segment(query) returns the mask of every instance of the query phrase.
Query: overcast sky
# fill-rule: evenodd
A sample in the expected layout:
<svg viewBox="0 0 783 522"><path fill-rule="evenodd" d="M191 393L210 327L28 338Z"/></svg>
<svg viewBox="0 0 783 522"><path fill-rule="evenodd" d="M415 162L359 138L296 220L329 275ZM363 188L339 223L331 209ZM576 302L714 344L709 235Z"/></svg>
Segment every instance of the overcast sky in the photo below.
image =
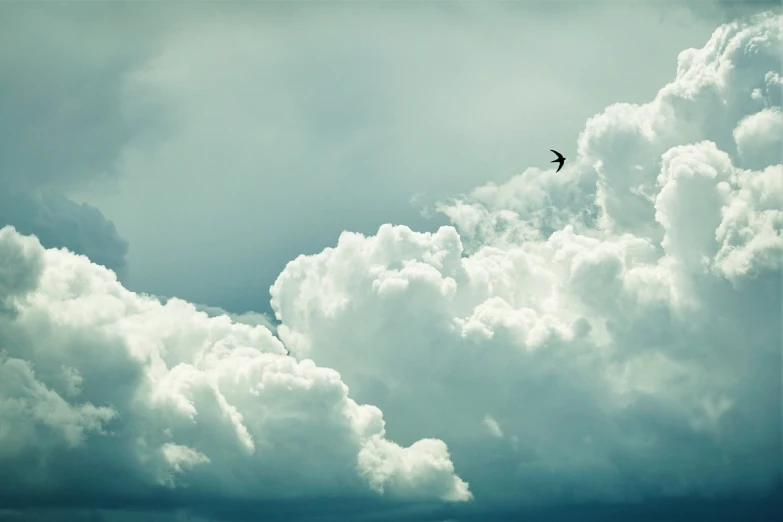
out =
<svg viewBox="0 0 783 522"><path fill-rule="evenodd" d="M604 505L620 503L619 521L652 509L660 519L764 516L769 505L735 500L739 494L765 494L781 484L781 376L783 216L782 12L777 2L575 1L545 2L10 2L0 4L0 520L138 520L251 520L261 512L302 520L496 520L533 509L542 520L609 520ZM550 148L568 158L562 171L554 173Z"/></svg>

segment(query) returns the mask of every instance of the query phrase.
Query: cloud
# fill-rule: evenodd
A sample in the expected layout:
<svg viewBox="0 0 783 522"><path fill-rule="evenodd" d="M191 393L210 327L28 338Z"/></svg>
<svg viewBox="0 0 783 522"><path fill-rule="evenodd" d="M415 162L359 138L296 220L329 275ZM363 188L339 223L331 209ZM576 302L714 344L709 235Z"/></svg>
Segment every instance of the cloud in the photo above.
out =
<svg viewBox="0 0 783 522"><path fill-rule="evenodd" d="M781 6L779 0L683 0L680 4L695 14L708 20L715 21L722 23L729 22L739 18L758 13L771 10L779 10ZM657 5L662 9L664 17L671 10L673 2L669 0L647 0Z"/></svg>
<svg viewBox="0 0 783 522"><path fill-rule="evenodd" d="M734 136L740 157L749 167L758 169L774 164L780 160L781 155L780 144L783 140L783 113L778 107L770 107L758 112L743 119L734 130Z"/></svg>
<svg viewBox="0 0 783 522"><path fill-rule="evenodd" d="M265 518L277 517L287 520L323 520L331 522L369 520L396 522L402 521L421 522L501 522L511 520L530 519L542 522L618 522L630 520L665 520L673 522L706 522L725 519L753 522L767 522L775 519L775 514L780 512L780 498L760 500L752 499L671 499L654 503L564 506L542 509L526 509L500 507L495 509L469 510L474 504L464 504L459 511L443 506L433 509L401 509L383 511L333 510L331 506L315 502L310 512L310 518L292 518L293 513L270 509L264 512ZM215 522L219 520L258 520L239 510L221 512L216 509L212 517L195 515L184 510L140 512L132 510L107 510L73 510L68 512L44 510L28 511L0 511L0 519L4 522L40 522L52 520L53 516L65 522L132 522L142 517L152 522Z"/></svg>
<svg viewBox="0 0 783 522"><path fill-rule="evenodd" d="M646 104L615 104L585 123L575 155L558 174L531 168L503 184L490 184L438 207L453 223L432 233L384 224L375 235L344 232L335 247L290 261L271 289L277 336L258 318L231 317L220 309L169 298L166 302L124 289L112 272L68 251L43 248L37 239L5 227L0 234L0 501L15 510L73 507L86 517L132 518L127 509L169 510L163 518L243 519L257 513L367 515L382 519L492 520L540 504L627 501L671 497L664 519L695 497L765 492L781 481L781 284L783 168L773 155L780 103L782 17L769 14L719 27L704 47L681 52L675 79ZM157 67L173 54L164 55L135 80L168 86L189 69Z"/></svg>
<svg viewBox="0 0 783 522"><path fill-rule="evenodd" d="M0 21L0 101L0 154L3 158L0 182L13 181L15 188L26 191L46 186L61 190L72 189L98 179L110 178L117 155L125 143L138 133L140 123L146 123L147 113L127 114L119 102L128 68L147 58L149 50L157 41L159 22L147 20L143 26L133 23L139 15L131 10L122 10L123 23L109 26L105 23L106 17L117 13L121 6L100 4L62 9L56 6L44 10L27 2L3 5L3 17Z"/></svg>
<svg viewBox="0 0 783 522"><path fill-rule="evenodd" d="M119 102L127 68L144 57L153 38L155 23L129 31L127 22L107 32L105 24L95 23L117 6L94 5L88 11L77 5L71 10L45 9L20 2L4 5L0 26L0 155L3 159L0 169L0 226L11 225L23 233L36 235L46 247L65 247L115 271L124 279L127 274L126 260L128 245L111 222L94 206L76 203L69 198L71 192L98 181L115 180L114 162L124 144L148 122L143 113L134 115L123 113ZM131 33L136 44L133 48L123 45ZM72 38L76 26L80 37Z"/></svg>
<svg viewBox="0 0 783 522"><path fill-rule="evenodd" d="M87 204L77 204L58 192L51 190L31 194L12 190L7 187L0 194L0 225L12 224L21 234L36 235L43 245L52 248L65 248L88 257L94 262L112 270L121 278L127 275L126 257L128 250L128 243L118 233L115 226L98 209Z"/></svg>
<svg viewBox="0 0 783 522"><path fill-rule="evenodd" d="M272 304L279 322L278 335L292 353L337 370L359 400L379 405L389 421L389 437L399 442L434 436L447 442L460 475L469 482L478 502L543 503L628 500L664 496L710 495L765 490L780 481L781 457L781 260L783 250L783 167L772 154L773 140L754 140L753 129L775 127L780 102L774 78L779 77L783 17L769 13L719 27L704 47L681 52L676 77L647 105L615 104L588 121L578 141L578 154L558 175L532 168L503 185L489 185L439 207L456 225L421 234L403 226L383 225L374 236L344 232L335 247L291 261L272 287ZM487 439L488 426L502 427L503 438Z"/></svg>
<svg viewBox="0 0 783 522"><path fill-rule="evenodd" d="M283 344L265 327L232 322L227 316L211 317L176 298L165 302L124 290L114 273L66 250L44 249L36 239L6 227L0 230L0 292L7 311L0 318L0 502L5 506L56 506L60 501L77 508L79 497L90 507L90 498L114 499L118 506L154 507L154 503L194 505L206 497L218 503L234 500L243 504L300 497L464 501L472 498L467 485L456 476L445 443L425 438L403 447L386 439L384 417L376 407L354 403L336 371L287 356Z"/></svg>
<svg viewBox="0 0 783 522"><path fill-rule="evenodd" d="M219 307L200 304L192 303L196 310L204 312L210 317L228 316L233 322L245 324L253 326L262 325L273 333L276 331L276 325L273 318L264 313L254 312L249 312L237 314L229 312Z"/></svg>

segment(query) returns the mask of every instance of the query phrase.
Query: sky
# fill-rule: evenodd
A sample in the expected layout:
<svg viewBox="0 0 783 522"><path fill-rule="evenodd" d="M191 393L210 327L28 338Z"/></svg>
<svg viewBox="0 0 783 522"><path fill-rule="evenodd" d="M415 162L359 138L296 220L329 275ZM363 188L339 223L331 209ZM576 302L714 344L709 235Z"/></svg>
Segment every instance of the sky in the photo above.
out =
<svg viewBox="0 0 783 522"><path fill-rule="evenodd" d="M113 521L366 520L770 520L783 499L783 108L783 18L779 2L577 0L549 2L5 2L0 10L0 521L67 520ZM555 173L549 148L561 151L568 161Z"/></svg>

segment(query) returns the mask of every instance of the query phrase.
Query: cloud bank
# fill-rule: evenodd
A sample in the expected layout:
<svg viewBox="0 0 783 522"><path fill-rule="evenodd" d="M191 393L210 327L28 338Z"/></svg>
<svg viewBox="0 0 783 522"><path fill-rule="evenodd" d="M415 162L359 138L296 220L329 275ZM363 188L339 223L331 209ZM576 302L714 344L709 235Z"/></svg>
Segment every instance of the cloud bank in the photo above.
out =
<svg viewBox="0 0 783 522"><path fill-rule="evenodd" d="M6 227L0 231L0 291L4 312L0 320L0 485L4 505L53 502L63 496L118 497L118 501L143 503L160 496L182 501L183 496L256 501L308 497L365 497L381 495L393 498L462 501L470 499L469 486L455 475L445 443L426 438L404 448L384 438L384 422L379 409L351 401L337 371L287 356L281 343L265 327L234 323L226 316L211 318L188 303L174 299L165 303L124 290L112 272L66 250L44 249L36 239Z"/></svg>
<svg viewBox="0 0 783 522"><path fill-rule="evenodd" d="M78 498L81 507L100 507L100 498L136 506L174 505L196 510L205 503L337 498L449 501L462 505L529 505L766 491L781 480L781 258L783 254L783 166L779 155L782 16L769 14L721 26L704 47L681 52L676 76L648 105L615 104L588 121L578 141L578 155L558 174L531 168L502 185L489 185L439 207L454 223L431 234L385 224L374 237L345 232L335 247L290 261L271 289L279 339L265 327L210 316L181 300L160 301L124 289L112 272L66 250L44 249L38 240L6 226L0 233L0 497L6 506L54 505Z"/></svg>
<svg viewBox="0 0 783 522"><path fill-rule="evenodd" d="M338 370L356 398L379 406L385 413L393 440L408 441L424 436L441 438L452 448L456 468L479 499L540 503L762 491L781 478L781 256L783 252L783 169L780 163L780 65L782 17L768 14L720 27L704 47L680 53L676 78L645 105L615 104L588 121L578 143L579 155L558 174L530 168L504 185L486 185L466 197L440 206L456 226L419 234L403 226L384 225L374 237L344 232L336 247L291 261L272 288L272 305L281 323L277 333L293 354Z"/></svg>

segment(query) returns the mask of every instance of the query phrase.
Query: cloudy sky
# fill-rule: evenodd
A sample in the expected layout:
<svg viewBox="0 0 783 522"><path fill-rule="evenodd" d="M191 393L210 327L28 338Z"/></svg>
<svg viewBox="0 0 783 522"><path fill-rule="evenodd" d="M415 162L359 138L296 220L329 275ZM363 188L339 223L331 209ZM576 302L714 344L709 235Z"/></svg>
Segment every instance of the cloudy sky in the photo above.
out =
<svg viewBox="0 0 783 522"><path fill-rule="evenodd" d="M7 2L0 4L0 520L166 521L325 520L471 521L526 520L768 520L783 498L783 362L783 108L783 18L779 2L574 0L547 2ZM552 147L569 158L561 172L554 173Z"/></svg>

